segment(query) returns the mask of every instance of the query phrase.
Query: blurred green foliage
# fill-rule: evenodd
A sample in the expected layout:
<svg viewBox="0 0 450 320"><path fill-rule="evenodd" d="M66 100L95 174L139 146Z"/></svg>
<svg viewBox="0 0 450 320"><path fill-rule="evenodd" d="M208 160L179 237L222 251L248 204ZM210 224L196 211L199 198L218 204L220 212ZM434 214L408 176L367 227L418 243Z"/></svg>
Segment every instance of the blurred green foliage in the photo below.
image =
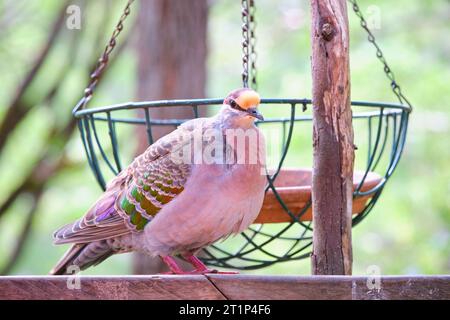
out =
<svg viewBox="0 0 450 320"><path fill-rule="evenodd" d="M450 44L447 40L450 29L450 6L447 0L423 1L360 0L361 11L374 19L379 12L379 27L373 30L403 90L415 107L411 118L407 143L401 162L372 212L353 232L354 274L365 274L368 266L377 265L383 274L449 273L450 269L450 139L450 95L448 86L450 81ZM95 2L73 1L82 7L82 30L65 30L50 53L51 57L27 94L30 101L41 95L57 77L57 71L68 63L70 37L82 37L53 107L43 103L32 110L9 139L0 157L0 204L30 170L45 145L51 126L66 122L71 115L71 108L86 84L86 70L89 62L100 54L125 1L110 0L110 9L106 14L110 27L97 39L94 32L105 15L98 12ZM259 91L265 97L311 97L309 0L259 0L257 4L257 38ZM53 246L51 235L56 228L81 216L101 193L90 172L76 132L65 148L71 166L52 177L39 204L30 236L12 274L45 274L66 250L65 246ZM61 3L55 0L13 1L3 0L0 4L0 24L13 18L13 28L0 28L0 120L4 116L6 107L13 97L17 87L35 58L47 36L50 26ZM209 28L208 97L222 97L230 90L241 85L240 10L238 1L211 0ZM349 7L351 35L352 100L395 101L381 66L358 21ZM97 93L92 105L102 105L132 100L136 87L136 61L131 42L108 73ZM0 219L0 265L6 262L31 201L25 194ZM114 256L99 266L88 270L86 274L121 274L130 272L130 254ZM295 274L310 274L310 261L306 259L277 265L252 273ZM288 165L308 166L311 160L307 130L304 138L296 138L293 143L296 153L290 154Z"/></svg>

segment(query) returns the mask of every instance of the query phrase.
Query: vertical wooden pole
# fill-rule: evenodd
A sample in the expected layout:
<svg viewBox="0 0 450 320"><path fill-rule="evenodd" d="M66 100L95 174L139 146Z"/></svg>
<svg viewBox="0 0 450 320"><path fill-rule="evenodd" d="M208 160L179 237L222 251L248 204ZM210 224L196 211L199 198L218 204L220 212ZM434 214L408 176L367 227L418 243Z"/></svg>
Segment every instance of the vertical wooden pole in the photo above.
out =
<svg viewBox="0 0 450 320"><path fill-rule="evenodd" d="M354 154L352 119L350 103L349 44L348 21L346 0L311 0L312 24L311 32L312 52L313 100L313 157L312 201L314 226L313 239L312 273L318 275L351 274L352 268L351 225L352 201L352 189Z"/></svg>

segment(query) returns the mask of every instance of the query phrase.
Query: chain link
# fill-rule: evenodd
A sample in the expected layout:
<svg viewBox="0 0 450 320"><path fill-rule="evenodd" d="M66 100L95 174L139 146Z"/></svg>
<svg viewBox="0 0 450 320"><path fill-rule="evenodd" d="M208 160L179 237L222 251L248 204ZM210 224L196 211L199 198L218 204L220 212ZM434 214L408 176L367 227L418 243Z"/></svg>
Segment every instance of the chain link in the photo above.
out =
<svg viewBox="0 0 450 320"><path fill-rule="evenodd" d="M109 61L109 56L116 46L117 42L117 38L123 29L123 24L126 19L129 15L131 11L130 7L134 0L128 0L127 4L114 30L110 39L107 44L103 53L99 59L94 70L90 76L91 80L84 92L84 105L91 99L95 89Z"/></svg>
<svg viewBox="0 0 450 320"><path fill-rule="evenodd" d="M242 44L242 50L243 54L242 61L242 65L243 69L242 74L243 87L249 87L249 79L251 78L252 87L256 90L257 83L256 80L257 71L256 70L256 58L257 56L255 48L256 42L255 30L256 28L255 14L255 10L254 0L241 0L242 8L241 12L242 16L242 35L243 39Z"/></svg>
<svg viewBox="0 0 450 320"><path fill-rule="evenodd" d="M254 0L242 0L242 38L243 36L242 47L243 54L242 61L242 79L244 87L249 87L249 78L251 78L252 87L256 90L257 84L257 77L256 60L257 56L256 49L256 36L255 31L256 27L255 14L256 10ZM123 12L103 53L98 61L94 71L90 76L91 80L84 92L84 105L91 99L100 78L104 71L109 61L109 56L116 46L117 38L123 29L123 23L129 15L131 10L130 8L134 0L128 0L127 4ZM385 58L383 53L376 41L375 37L370 30L366 21L356 1L357 0L347 0L351 3L352 8L356 15L360 20L360 25L368 33L368 40L375 48L377 57L383 65L383 69L387 77L390 81L391 88L393 92L398 98L401 103L405 103L412 108L411 104L403 94L400 87L396 81L395 77Z"/></svg>
<svg viewBox="0 0 450 320"><path fill-rule="evenodd" d="M256 61L257 57L256 48L256 32L255 34L256 28L255 14L256 8L254 2L254 0L249 0L250 2L249 15L250 13L250 51L251 67L250 71L252 87L255 90L257 90L257 76Z"/></svg>
<svg viewBox="0 0 450 320"><path fill-rule="evenodd" d="M360 24L363 29L367 32L368 36L368 41L375 47L376 51L376 56L383 65L383 69L387 77L390 81L390 85L393 92L397 97L402 104L407 104L412 110L412 107L408 100L403 94L400 87L397 82L393 73L386 60L382 51L377 43L374 35L370 30L368 25L356 1L357 0L347 0L351 3L353 11L360 20Z"/></svg>

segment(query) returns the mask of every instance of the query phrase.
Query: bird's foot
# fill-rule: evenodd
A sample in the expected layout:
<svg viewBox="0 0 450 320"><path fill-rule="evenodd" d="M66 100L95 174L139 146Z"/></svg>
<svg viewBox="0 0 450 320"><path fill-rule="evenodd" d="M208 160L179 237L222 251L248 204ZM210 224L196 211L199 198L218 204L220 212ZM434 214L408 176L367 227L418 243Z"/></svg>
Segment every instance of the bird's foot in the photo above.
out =
<svg viewBox="0 0 450 320"><path fill-rule="evenodd" d="M171 275L176 275L191 274L188 272L186 272L180 268L173 257L167 256L163 256L165 257L161 257L161 258L165 264L169 267L170 271L162 273L160 274Z"/></svg>
<svg viewBox="0 0 450 320"><path fill-rule="evenodd" d="M238 272L234 271L219 271L215 269L210 269L199 259L196 256L192 255L188 255L183 257L196 268L191 272L194 274L238 274Z"/></svg>
<svg viewBox="0 0 450 320"><path fill-rule="evenodd" d="M239 274L239 272L235 271L220 271L216 269L206 269L204 270L193 270L192 273L195 274L221 274L228 275Z"/></svg>
<svg viewBox="0 0 450 320"><path fill-rule="evenodd" d="M176 272L171 271L159 273L161 275L189 275L196 274L191 271L178 271Z"/></svg>
<svg viewBox="0 0 450 320"><path fill-rule="evenodd" d="M175 271L177 272L172 271L164 272L158 274L165 275L197 275L216 274L221 274L228 275L239 274L239 272L233 271L220 271L216 269L207 269L203 270L202 268L202 270L182 271Z"/></svg>
<svg viewBox="0 0 450 320"><path fill-rule="evenodd" d="M185 256L185 258L193 265L195 269L191 271L185 271L180 267L179 267L174 258L169 256L161 257L164 263L166 263L170 270L171 271L161 273L159 274L166 275L196 275L203 274L201 275L208 274L226 274L230 275L235 274L240 274L235 271L221 271L214 269L210 269L199 259L193 255Z"/></svg>

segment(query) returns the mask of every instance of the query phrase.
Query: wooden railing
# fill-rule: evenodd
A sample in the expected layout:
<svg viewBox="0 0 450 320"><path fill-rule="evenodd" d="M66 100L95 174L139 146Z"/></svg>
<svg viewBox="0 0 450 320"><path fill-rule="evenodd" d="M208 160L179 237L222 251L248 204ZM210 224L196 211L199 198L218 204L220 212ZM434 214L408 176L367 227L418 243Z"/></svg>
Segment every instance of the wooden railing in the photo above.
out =
<svg viewBox="0 0 450 320"><path fill-rule="evenodd" d="M361 276L261 276L239 275L218 275L212 274L206 276L200 275L178 276L161 275L147 276L82 276L78 277L56 276L12 276L0 277L0 299L51 299L148 299L152 300L161 299L233 299L292 300L301 299L310 300L327 299L450 299L450 276L445 275L433 276L383 276L379 278L372 278Z"/></svg>

